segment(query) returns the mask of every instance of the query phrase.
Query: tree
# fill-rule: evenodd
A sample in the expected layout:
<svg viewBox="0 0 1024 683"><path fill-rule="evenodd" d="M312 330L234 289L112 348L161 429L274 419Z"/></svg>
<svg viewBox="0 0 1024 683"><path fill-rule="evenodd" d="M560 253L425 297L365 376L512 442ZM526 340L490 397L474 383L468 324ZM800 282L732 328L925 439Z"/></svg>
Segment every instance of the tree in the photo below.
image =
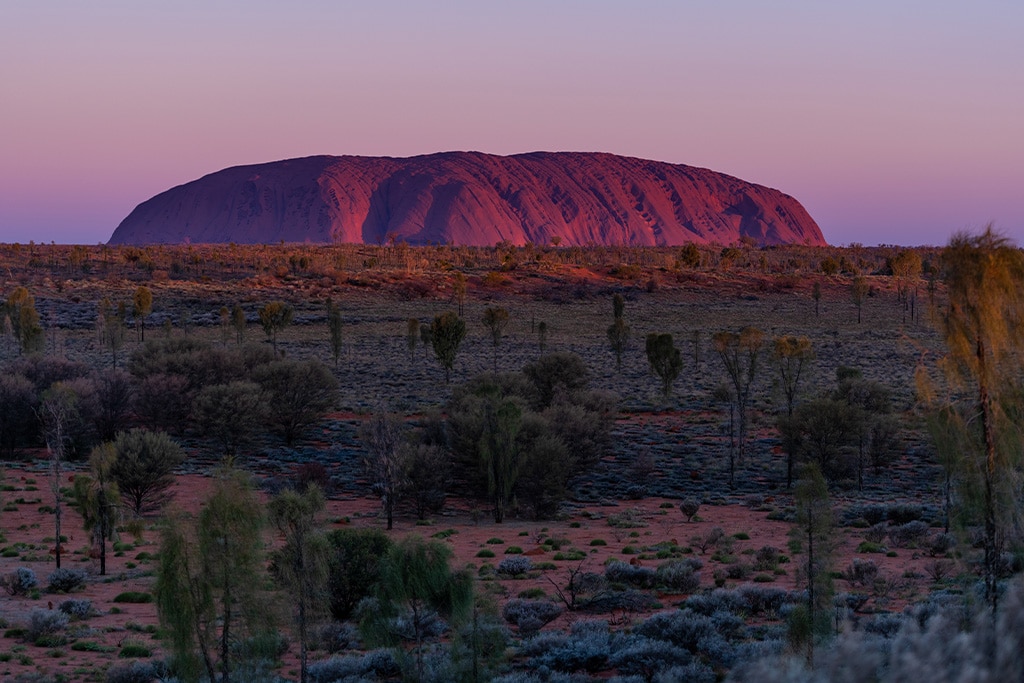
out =
<svg viewBox="0 0 1024 683"><path fill-rule="evenodd" d="M848 451L854 443L858 432L860 416L857 410L845 401L829 397L823 397L802 404L796 408L792 416L780 416L778 425L786 450L791 450L802 460L813 462L822 474L832 480L840 479L853 475Z"/></svg>
<svg viewBox="0 0 1024 683"><path fill-rule="evenodd" d="M41 351L45 343L45 339L33 297L27 288L19 286L7 297L6 308L12 327L12 331L19 343L20 352L26 354Z"/></svg>
<svg viewBox="0 0 1024 683"><path fill-rule="evenodd" d="M327 317L331 350L336 369L343 347L343 323L340 309L334 305L332 301L328 298L327 307L328 310Z"/></svg>
<svg viewBox="0 0 1024 683"><path fill-rule="evenodd" d="M345 528L333 530L326 535L330 548L328 562L329 568L328 585L330 614L335 620L342 621L349 619L362 599L371 595L380 573L380 562L392 546L390 538L379 530L367 528Z"/></svg>
<svg viewBox="0 0 1024 683"><path fill-rule="evenodd" d="M548 332L548 324L544 321L540 321L537 326L538 346L540 354L543 355L547 344Z"/></svg>
<svg viewBox="0 0 1024 683"><path fill-rule="evenodd" d="M240 450L249 444L262 427L266 411L260 385L253 382L236 381L225 384L217 384L204 387L197 395L193 402L193 414L200 433L218 444L226 461L230 463L238 454Z"/></svg>
<svg viewBox="0 0 1024 683"><path fill-rule="evenodd" d="M862 320L862 306L865 298L868 294L870 290L869 286L865 277L857 274L852 281L850 291L851 299L857 309L857 321L859 325Z"/></svg>
<svg viewBox="0 0 1024 683"><path fill-rule="evenodd" d="M621 358L627 347L630 334L630 326L626 324L623 315L624 313L625 303L623 298L620 293L613 296L613 324L607 329L607 334L612 350L616 357L616 369L621 369Z"/></svg>
<svg viewBox="0 0 1024 683"><path fill-rule="evenodd" d="M113 467L117 458L117 451L112 442L106 442L94 448L89 456L89 475L79 475L75 477L73 492L79 510L82 515L85 530L91 533L94 544L98 547L101 576L106 574L106 542L115 538L119 494L116 482L113 477Z"/></svg>
<svg viewBox="0 0 1024 683"><path fill-rule="evenodd" d="M13 455L15 449L25 444L35 432L34 427L36 420L35 409L38 399L32 382L21 374L6 374L0 374L0 449L9 456Z"/></svg>
<svg viewBox="0 0 1024 683"><path fill-rule="evenodd" d="M55 542L54 551L56 568L61 569L63 498L62 490L63 478L63 466L67 456L70 438L69 432L71 423L77 419L76 396L74 392L62 383L57 383L43 394L39 410L47 449L50 455L50 484L53 501L55 532Z"/></svg>
<svg viewBox="0 0 1024 683"><path fill-rule="evenodd" d="M253 372L253 378L262 388L269 411L267 417L270 425L280 431L287 444L291 445L309 427L318 421L336 403L338 382L332 373L320 361L314 360L303 361L281 360L258 366Z"/></svg>
<svg viewBox="0 0 1024 683"><path fill-rule="evenodd" d="M276 578L290 594L294 608L294 619L300 647L300 683L308 682L308 648L310 623L324 607L329 569L328 562L330 547L322 530L319 516L326 506L322 491L314 484L301 493L293 490L282 491L269 502L268 508L270 520L284 539L284 544L274 557L273 567Z"/></svg>
<svg viewBox="0 0 1024 683"><path fill-rule="evenodd" d="M797 394L804 367L814 356L810 340L806 337L799 337L792 335L787 335L774 340L773 355L781 381L782 387L786 399L787 419L792 417ZM795 453L787 449L787 489L792 483L794 458Z"/></svg>
<svg viewBox="0 0 1024 683"><path fill-rule="evenodd" d="M432 329L431 325L425 323L420 325L420 342L424 349L424 355L426 356L427 349L432 347Z"/></svg>
<svg viewBox="0 0 1024 683"><path fill-rule="evenodd" d="M763 343L764 335L760 329L749 326L742 329L737 333L722 331L715 334L713 340L715 349L722 361L733 387L733 398L736 403L738 427L738 459L742 463L745 457L748 411L752 387L757 371L761 347Z"/></svg>
<svg viewBox="0 0 1024 683"><path fill-rule="evenodd" d="M890 389L879 382L864 379L859 370L841 367L837 371L837 377L841 376L834 397L850 406L853 425L853 436L857 449L857 476L858 488L863 488L863 471L869 454L877 469L888 456L888 451L894 448L896 430L889 416L891 409Z"/></svg>
<svg viewBox="0 0 1024 683"><path fill-rule="evenodd" d="M484 403L484 432L480 441L480 463L487 480L487 488L493 504L493 514L495 523L502 523L511 495L519 474L520 460L516 439L520 426L522 411L519 405L512 399Z"/></svg>
<svg viewBox="0 0 1024 683"><path fill-rule="evenodd" d="M467 280L465 274L459 271L454 274L452 284L453 290L453 294L457 304L457 314L461 317L464 313L464 304L467 292Z"/></svg>
<svg viewBox="0 0 1024 683"><path fill-rule="evenodd" d="M105 296L98 304L99 311L97 323L102 341L110 349L113 367L117 368L117 353L124 346L125 330L125 314L123 301L116 306Z"/></svg>
<svg viewBox="0 0 1024 683"><path fill-rule="evenodd" d="M397 645L403 640L413 640L416 666L414 680L423 681L423 643L436 613L455 627L469 615L473 597L472 577L466 570L452 571L449 564L453 552L445 545L413 536L405 539L391 548L380 564L380 579L376 590L377 608L366 613L360 625L369 642L388 645Z"/></svg>
<svg viewBox="0 0 1024 683"><path fill-rule="evenodd" d="M674 345L672 334L663 333L663 334L652 333L647 336L645 348L647 357L651 371L661 379L662 385L662 394L666 399L671 395L672 385L682 369L682 362L680 352Z"/></svg>
<svg viewBox="0 0 1024 683"><path fill-rule="evenodd" d="M821 287L820 282L814 282L812 289L812 297L815 303L815 314L818 318L820 314Z"/></svg>
<svg viewBox="0 0 1024 683"><path fill-rule="evenodd" d="M131 411L134 393L134 389L130 375L125 371L118 369L113 370L98 372L92 376L92 380L95 385L96 405L96 411L94 421L98 438L102 441L111 441L127 421Z"/></svg>
<svg viewBox="0 0 1024 683"><path fill-rule="evenodd" d="M420 338L420 321L416 318L410 317L407 322L407 328L406 339L410 362L414 361L414 355L416 346Z"/></svg>
<svg viewBox="0 0 1024 683"><path fill-rule="evenodd" d="M145 317L148 316L152 309L153 297L152 292L147 286L139 286L136 290L133 296L133 317L139 330L139 340L144 342L145 322Z"/></svg>
<svg viewBox="0 0 1024 683"><path fill-rule="evenodd" d="M168 520L163 531L155 593L157 610L177 665L185 681L199 681L204 670L207 680L229 683L236 668L234 644L245 636L269 631L269 611L261 597L265 571L262 532L263 520L262 507L247 478L237 471L225 470L216 477L213 489L195 521L177 517Z"/></svg>
<svg viewBox="0 0 1024 683"><path fill-rule="evenodd" d="M117 434L113 444L117 455L111 473L125 504L137 517L160 510L173 497L169 490L174 482L173 470L184 461L184 455L179 445L163 432L151 432L140 428Z"/></svg>
<svg viewBox="0 0 1024 683"><path fill-rule="evenodd" d="M791 535L802 545L805 557L801 570L807 589L806 615L794 614L791 620L791 632L796 643L806 643L809 661L813 658L814 640L819 636L829 633L831 617L830 612L832 594L831 567L834 539L833 519L827 486L821 472L812 462L804 467L794 493L794 500L796 511L796 525Z"/></svg>
<svg viewBox="0 0 1024 683"><path fill-rule="evenodd" d="M366 454L363 459L364 468L370 479L374 493L380 497L382 507L386 517L387 530L393 529L393 516L395 507L406 482L405 465L403 461L405 441L404 434L404 425L395 417L379 411L373 415L360 431L360 435L366 449Z"/></svg>
<svg viewBox="0 0 1024 683"><path fill-rule="evenodd" d="M896 284L898 301L905 303L909 285L918 281L923 271L923 265L921 256L916 250L906 249L899 252L889 260L889 265Z"/></svg>
<svg viewBox="0 0 1024 683"><path fill-rule="evenodd" d="M484 312L482 323L488 330L492 339L493 349L494 372L497 373L497 350L503 335L503 331L509 320L509 314L507 310L501 307L487 307Z"/></svg>
<svg viewBox="0 0 1024 683"><path fill-rule="evenodd" d="M456 355L466 333L466 324L455 312L449 311L435 317L431 326L431 343L436 357L444 369L446 383L450 383L450 376Z"/></svg>
<svg viewBox="0 0 1024 683"><path fill-rule="evenodd" d="M231 323L236 333L236 338L237 344L242 345L247 325L247 319L244 310L239 304L235 304L231 313Z"/></svg>
<svg viewBox="0 0 1024 683"><path fill-rule="evenodd" d="M291 306L281 301L271 301L260 308L258 312L259 321L267 337L271 341L275 355L277 354L277 341L278 333L292 323L294 312Z"/></svg>
<svg viewBox="0 0 1024 683"><path fill-rule="evenodd" d="M1019 494L1022 468L1018 418L1020 369L1024 332L1019 322L1024 318L1024 254L989 225L980 235L956 234L940 255L949 302L940 327L949 352L942 366L950 385L957 390L947 402L952 426L964 435L959 468L964 500L977 505L983 521L983 570L986 598L995 615L999 598L998 583L1002 551L1013 529L1019 528L1021 506Z"/></svg>

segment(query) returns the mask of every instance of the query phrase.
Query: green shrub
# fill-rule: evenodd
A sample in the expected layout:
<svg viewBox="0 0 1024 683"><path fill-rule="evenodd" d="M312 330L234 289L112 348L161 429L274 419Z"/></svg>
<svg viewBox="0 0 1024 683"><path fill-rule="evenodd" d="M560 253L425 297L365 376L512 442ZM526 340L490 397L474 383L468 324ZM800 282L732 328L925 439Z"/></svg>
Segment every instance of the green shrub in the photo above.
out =
<svg viewBox="0 0 1024 683"><path fill-rule="evenodd" d="M122 647L118 655L119 658L144 658L152 656L152 652L150 648L140 643L134 642L127 642Z"/></svg>
<svg viewBox="0 0 1024 683"><path fill-rule="evenodd" d="M488 544L503 544L506 542L502 539L497 537L491 537L493 538L489 538L486 542Z"/></svg>
<svg viewBox="0 0 1024 683"><path fill-rule="evenodd" d="M495 553L489 549L484 548L479 551L476 555L477 558L495 558Z"/></svg>
<svg viewBox="0 0 1024 683"><path fill-rule="evenodd" d="M594 539L590 542L590 546L606 546L607 542L603 539L597 538L598 539Z"/></svg>
<svg viewBox="0 0 1024 683"><path fill-rule="evenodd" d="M507 554L522 554L523 550L520 546L514 546L514 545L506 548L504 552Z"/></svg>
<svg viewBox="0 0 1024 683"><path fill-rule="evenodd" d="M80 641L75 642L70 646L72 650L77 651L92 652L107 653L115 651L117 649L112 646L107 646L94 641Z"/></svg>
<svg viewBox="0 0 1024 683"><path fill-rule="evenodd" d="M877 543L867 541L863 541L858 545L857 550L858 553L880 553L885 552L884 547Z"/></svg>
<svg viewBox="0 0 1024 683"><path fill-rule="evenodd" d="M150 593L138 591L127 591L121 593L114 597L113 602L118 603L127 603L136 604L149 603L153 601L153 597Z"/></svg>

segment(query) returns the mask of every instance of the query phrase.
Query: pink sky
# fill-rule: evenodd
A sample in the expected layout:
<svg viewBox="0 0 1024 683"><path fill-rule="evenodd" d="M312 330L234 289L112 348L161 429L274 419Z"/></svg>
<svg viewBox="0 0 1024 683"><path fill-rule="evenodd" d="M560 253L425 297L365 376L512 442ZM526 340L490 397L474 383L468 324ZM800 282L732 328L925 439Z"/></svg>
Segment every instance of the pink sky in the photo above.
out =
<svg viewBox="0 0 1024 683"><path fill-rule="evenodd" d="M491 2L277 2L4 0L0 10L0 241L102 243L134 206L160 191L225 167L314 154L414 155L451 149L504 154L541 150L602 151L707 167L780 189L801 200L833 244L943 244L954 231L990 223L1024 244L1024 3L1014 0L826 3L814 1L707 0L614 2L598 0Z"/></svg>

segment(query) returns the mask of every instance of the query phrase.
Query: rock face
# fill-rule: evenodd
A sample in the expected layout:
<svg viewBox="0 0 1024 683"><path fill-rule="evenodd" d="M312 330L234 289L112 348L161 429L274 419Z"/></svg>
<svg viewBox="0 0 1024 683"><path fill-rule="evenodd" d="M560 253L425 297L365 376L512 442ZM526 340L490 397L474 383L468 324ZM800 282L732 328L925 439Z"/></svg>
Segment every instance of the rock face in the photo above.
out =
<svg viewBox="0 0 1024 683"><path fill-rule="evenodd" d="M225 169L162 193L139 205L114 231L110 244L335 242L379 244L392 238L413 244L442 243L482 246L501 242L547 244L557 237L562 245L677 245L692 242L730 244L745 236L764 244L792 243L825 245L821 230L797 200L781 192L706 169L599 153L532 153L505 157L469 152L452 152L407 158L340 156L319 156Z"/></svg>

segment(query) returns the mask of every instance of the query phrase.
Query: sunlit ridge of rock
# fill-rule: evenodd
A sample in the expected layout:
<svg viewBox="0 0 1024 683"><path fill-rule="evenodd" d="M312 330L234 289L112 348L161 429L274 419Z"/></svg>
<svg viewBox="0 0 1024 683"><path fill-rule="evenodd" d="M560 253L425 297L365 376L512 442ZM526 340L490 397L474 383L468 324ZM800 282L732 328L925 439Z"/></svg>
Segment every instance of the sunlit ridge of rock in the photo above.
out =
<svg viewBox="0 0 1024 683"><path fill-rule="evenodd" d="M707 169L603 153L543 152L501 156L472 152L448 152L405 158L345 156L317 156L228 168L160 193L136 207L111 235L110 244L211 243L382 243L393 240L416 244L437 243L484 246L504 241L519 244L670 246L688 243L734 244L743 236L762 244L826 244L820 228L797 200L782 192Z"/></svg>

